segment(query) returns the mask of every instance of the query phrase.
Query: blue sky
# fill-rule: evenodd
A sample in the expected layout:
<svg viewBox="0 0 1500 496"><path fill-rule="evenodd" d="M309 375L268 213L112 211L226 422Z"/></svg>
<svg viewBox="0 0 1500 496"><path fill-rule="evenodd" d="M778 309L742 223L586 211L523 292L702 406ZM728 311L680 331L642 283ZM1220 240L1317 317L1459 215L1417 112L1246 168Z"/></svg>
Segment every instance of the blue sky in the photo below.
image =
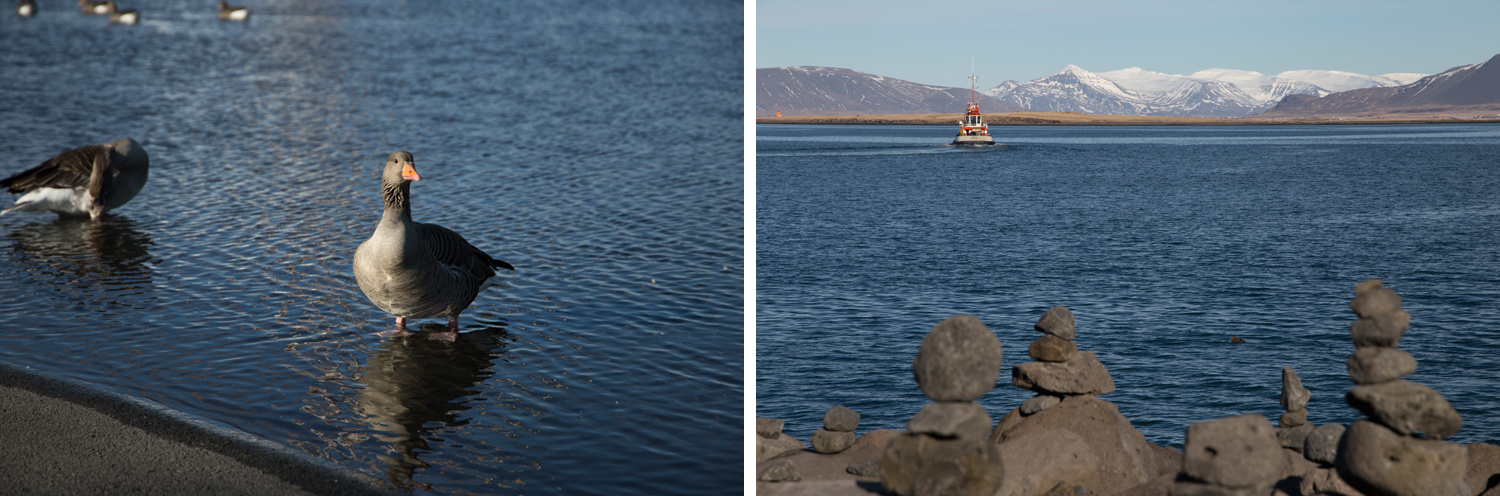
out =
<svg viewBox="0 0 1500 496"><path fill-rule="evenodd" d="M839 67L926 84L965 87L972 55L981 90L1009 79L1027 81L1053 74L1072 64L1097 73L1133 67L1159 72L1184 75L1210 68L1249 70L1269 75L1301 69L1337 70L1370 75L1389 73L1435 73L1460 65L1482 62L1500 52L1500 0L1244 0L1148 1L1066 0L939 2L887 0L757 0L754 5L755 68L801 65Z"/></svg>

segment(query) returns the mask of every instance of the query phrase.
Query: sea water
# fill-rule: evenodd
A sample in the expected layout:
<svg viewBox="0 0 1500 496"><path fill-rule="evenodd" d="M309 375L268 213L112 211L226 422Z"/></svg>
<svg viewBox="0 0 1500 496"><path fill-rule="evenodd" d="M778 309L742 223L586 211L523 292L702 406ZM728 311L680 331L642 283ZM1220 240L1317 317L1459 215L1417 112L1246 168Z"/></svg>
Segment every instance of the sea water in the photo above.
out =
<svg viewBox="0 0 1500 496"><path fill-rule="evenodd" d="M843 405L862 414L859 430L900 429L927 401L912 378L911 363L927 330L954 314L976 314L1004 345L1004 366L997 388L978 400L996 420L1034 394L1009 385L1009 367L1026 362L1035 321L1051 306L1066 305L1076 316L1078 349L1093 351L1112 374L1117 391L1104 395L1153 443L1180 446L1188 423L1250 413L1279 417L1282 367L1294 368L1312 393L1308 418L1313 424L1349 423L1362 417L1342 397L1353 385L1347 374L1353 287L1375 277L1399 294L1413 321L1399 345L1419 361L1411 380L1436 388L1464 416L1464 427L1451 441L1500 440L1500 254L1500 124L1398 126L992 127L998 147L950 147L952 127L758 125L756 144L756 416L785 419L787 432L806 441L831 406Z"/></svg>

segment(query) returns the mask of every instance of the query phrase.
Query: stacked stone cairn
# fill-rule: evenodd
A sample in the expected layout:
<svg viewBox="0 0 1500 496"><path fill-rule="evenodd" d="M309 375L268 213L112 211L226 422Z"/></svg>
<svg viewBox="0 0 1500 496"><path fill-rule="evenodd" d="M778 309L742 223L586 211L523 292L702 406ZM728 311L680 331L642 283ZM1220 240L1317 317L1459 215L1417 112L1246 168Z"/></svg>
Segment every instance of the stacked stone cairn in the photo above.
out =
<svg viewBox="0 0 1500 496"><path fill-rule="evenodd" d="M835 406L827 411L823 420L823 427L814 432L811 439L814 450L820 453L830 454L842 452L854 444L856 439L854 432L858 425L860 414L842 406Z"/></svg>
<svg viewBox="0 0 1500 496"><path fill-rule="evenodd" d="M1207 422L1189 424L1185 434L1181 471L1169 490L1169 496L1267 496L1278 481L1283 460L1281 443L1277 439L1276 431L1265 416L1257 413Z"/></svg>
<svg viewBox="0 0 1500 496"><path fill-rule="evenodd" d="M917 413L907 424L907 431L889 441L879 465L880 481L887 492L902 496L970 495L991 496L1001 487L1004 470L998 445L986 441L994 423L982 406L973 401L994 388L1002 363L1002 346L996 335L973 315L958 315L940 322L925 336L913 364L913 374L922 392L933 401Z"/></svg>
<svg viewBox="0 0 1500 496"><path fill-rule="evenodd" d="M1116 390L1108 370L1091 351L1079 352L1073 340L1076 335L1073 313L1065 306L1055 306L1043 314L1034 326L1035 330L1044 333L1042 337L1032 342L1028 349L1029 355L1036 361L1015 366L1012 371L1012 385L1036 392L1036 396L1025 401L1018 409L1023 416L1029 416L1059 404L1065 395L1105 394Z"/></svg>
<svg viewBox="0 0 1500 496"><path fill-rule="evenodd" d="M1282 393L1279 401L1285 411L1279 418L1279 428L1276 434L1283 447L1289 448L1299 452L1303 451L1306 439L1315 427L1308 423L1306 406L1310 399L1310 391L1302 385L1300 377L1291 367L1282 367Z"/></svg>
<svg viewBox="0 0 1500 496"><path fill-rule="evenodd" d="M1462 425L1461 417L1442 395L1426 386L1399 378L1416 372L1416 361L1411 355L1396 348L1410 321L1410 315L1401 309L1401 298L1376 278L1357 285L1350 307L1359 318L1351 327L1351 335L1356 348L1347 361L1350 378L1357 385L1346 394L1347 403L1364 414L1370 420L1358 420L1349 426L1339 442L1334 464L1340 477L1356 489L1368 495L1409 496L1451 496L1472 494L1463 480L1469 463L1465 446L1440 440L1458 432Z"/></svg>

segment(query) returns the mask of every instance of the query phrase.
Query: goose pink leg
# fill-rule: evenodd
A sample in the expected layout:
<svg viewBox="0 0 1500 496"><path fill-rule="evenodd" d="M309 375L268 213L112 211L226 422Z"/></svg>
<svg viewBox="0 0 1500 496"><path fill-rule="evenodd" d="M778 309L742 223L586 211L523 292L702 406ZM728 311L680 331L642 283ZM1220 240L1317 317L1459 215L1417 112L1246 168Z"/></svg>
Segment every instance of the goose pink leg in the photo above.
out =
<svg viewBox="0 0 1500 496"><path fill-rule="evenodd" d="M395 320L395 324L393 329L376 333L377 336L386 337L396 337L409 335L411 334L406 328L406 318L398 316Z"/></svg>

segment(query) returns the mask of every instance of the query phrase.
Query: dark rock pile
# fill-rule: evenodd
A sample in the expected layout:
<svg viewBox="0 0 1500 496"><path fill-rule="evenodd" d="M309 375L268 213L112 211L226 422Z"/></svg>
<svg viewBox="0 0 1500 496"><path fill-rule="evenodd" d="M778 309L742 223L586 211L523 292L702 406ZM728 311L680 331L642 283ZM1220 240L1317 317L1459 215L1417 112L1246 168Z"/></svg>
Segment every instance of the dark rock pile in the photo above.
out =
<svg viewBox="0 0 1500 496"><path fill-rule="evenodd" d="M914 377L924 394L934 401L916 414L907 424L907 431L888 442L879 466L880 482L887 492L904 496L955 495L991 496L1000 488L1005 472L998 447L985 439L992 425L991 417L974 400L994 389L1002 363L1002 346L996 335L973 315L958 315L942 321L925 336L912 366Z"/></svg>
<svg viewBox="0 0 1500 496"><path fill-rule="evenodd" d="M1280 403L1285 410L1279 419L1279 428L1276 434L1282 446L1299 452L1304 449L1305 439L1315 427L1308 423L1306 406L1310 399L1310 391L1302 386L1300 378L1294 370L1289 367L1283 367L1282 374L1282 392Z"/></svg>
<svg viewBox="0 0 1500 496"><path fill-rule="evenodd" d="M784 421L780 419L756 418L756 461L761 462L788 451L805 449L807 445L788 435L783 434Z"/></svg>
<svg viewBox="0 0 1500 496"><path fill-rule="evenodd" d="M1058 404L1068 395L1103 394L1115 391L1115 386L1107 369L1091 351L1079 352L1073 340L1076 335L1073 314L1067 307L1055 306L1042 315L1033 328L1045 335L1029 345L1029 355L1036 361L1015 366L1012 371L1012 385L1038 393L1035 397L1027 400L1020 407L1021 414L1029 416Z"/></svg>
<svg viewBox="0 0 1500 496"><path fill-rule="evenodd" d="M1339 476L1356 489L1370 495L1409 496L1444 496L1473 494L1463 480L1469 463L1465 446L1440 441L1458 432L1462 425L1461 417L1442 395L1426 386L1399 378L1416 372L1416 360L1396 347L1410 323L1410 315L1401 309L1401 298L1376 278L1357 285L1350 307L1360 319L1351 325L1351 335L1356 348L1348 360L1349 376L1357 385L1346 394L1347 403L1364 414L1370 420L1359 420L1349 426L1339 442L1334 462Z"/></svg>
<svg viewBox="0 0 1500 496"><path fill-rule="evenodd" d="M842 406L835 406L827 411L823 420L823 427L814 432L811 439L814 450L820 453L832 454L842 452L854 444L856 438L854 432L858 425L860 414Z"/></svg>

